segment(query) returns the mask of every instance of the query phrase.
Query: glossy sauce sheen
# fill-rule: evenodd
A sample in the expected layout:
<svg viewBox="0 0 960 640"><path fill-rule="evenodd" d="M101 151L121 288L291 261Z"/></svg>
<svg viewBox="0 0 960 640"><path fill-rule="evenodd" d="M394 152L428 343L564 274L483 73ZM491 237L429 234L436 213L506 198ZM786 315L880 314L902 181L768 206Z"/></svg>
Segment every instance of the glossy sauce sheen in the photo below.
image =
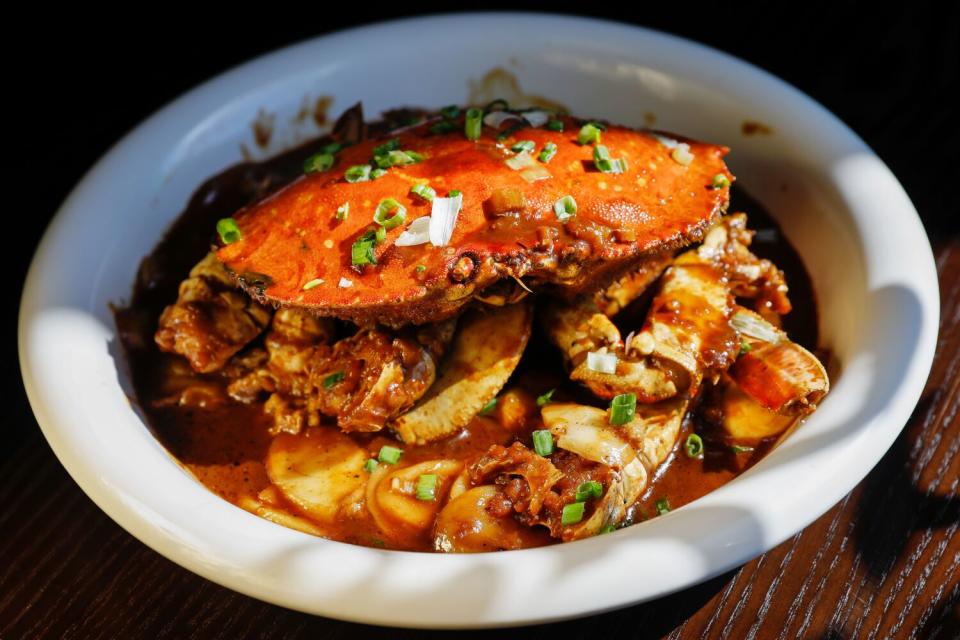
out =
<svg viewBox="0 0 960 640"><path fill-rule="evenodd" d="M263 462L272 438L266 433L272 421L262 413L262 404L243 405L230 402L224 390L227 382L217 376L194 374L181 358L159 352L152 340L162 308L176 300L177 287L193 265L209 250L216 221L300 176L303 160L322 146L323 139L264 162L237 165L206 181L151 255L141 264L130 307L116 310L118 329L127 353L137 398L154 432L171 453L208 488L234 504L246 496L253 496L270 485ZM753 452L735 454L712 433L710 427L693 416L687 420L675 449L627 518L631 523L657 516L657 502L666 499L671 510L687 503L732 479L764 454L772 443L764 443ZM795 341L812 349L817 347L816 306L809 279L799 258L761 207L735 188L730 211L746 210L751 228L759 232L751 248L757 255L773 260L786 274L794 310L784 318L784 328ZM384 443L404 448L402 464L440 458L471 460L484 453L492 443L507 444L518 437L529 440L529 431L541 427L535 417L518 432L511 432L499 424L494 416L477 418L462 432L446 440L423 446L403 446L387 433L348 435L374 458ZM564 376L560 354L538 330L534 332L520 365L505 389L524 389L534 396L557 387L553 400L572 400L601 407L602 403ZM370 517L352 517L324 530L327 536L350 543L416 550L432 550L429 533L400 540L385 539ZM187 385L198 386L210 399L205 409L188 409L168 401L177 390ZM650 300L647 294L629 306L615 319L625 332L640 326ZM703 460L687 458L682 445L691 430L703 435L707 453ZM555 542L545 536L533 538L532 544ZM279 507L299 516L289 504Z"/></svg>

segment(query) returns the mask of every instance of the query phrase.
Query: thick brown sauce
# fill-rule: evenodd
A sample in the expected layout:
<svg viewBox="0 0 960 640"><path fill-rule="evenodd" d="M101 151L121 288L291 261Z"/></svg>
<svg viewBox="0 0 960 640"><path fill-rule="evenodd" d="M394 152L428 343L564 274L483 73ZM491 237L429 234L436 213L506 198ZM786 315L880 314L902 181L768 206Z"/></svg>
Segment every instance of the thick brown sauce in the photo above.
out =
<svg viewBox="0 0 960 640"><path fill-rule="evenodd" d="M159 352L152 340L161 310L176 299L178 285L210 248L216 221L294 179L301 171L303 160L329 140L321 139L263 162L238 164L207 180L192 197L189 204L139 270L130 306L115 313L121 339L126 349L136 395L153 431L169 451L207 487L233 504L270 486L263 462L272 438L267 433L271 420L262 413L262 404L242 405L226 400L225 380L193 373L181 358ZM763 443L752 452L734 453L720 435L695 416L688 418L675 448L628 517L628 522L639 522L658 515L657 503L675 509L728 482L764 455L773 443ZM795 341L812 350L817 347L816 304L810 281L799 257L760 205L735 188L730 211L746 211L750 227L758 232L751 249L761 257L769 258L785 272L794 309L784 320L784 328ZM562 375L563 366L559 352L536 330L507 389L524 389L535 396L555 387L554 400L572 400L600 407L602 403ZM441 458L474 459L495 443L505 444L540 427L535 417L519 433L509 431L490 417L478 417L461 433L443 441L420 447L404 446L403 463ZM386 541L369 517L344 519L341 527L325 527L325 535L350 543L431 551L429 536L417 536L401 541ZM164 401L188 384L206 383L214 400L205 409L187 408ZM649 302L649 294L634 302L615 319L625 333L641 325ZM351 438L374 457L384 443L400 446L389 434L350 434ZM707 443L704 459L688 458L682 446L690 432L698 432ZM291 513L297 513L290 505L280 505Z"/></svg>

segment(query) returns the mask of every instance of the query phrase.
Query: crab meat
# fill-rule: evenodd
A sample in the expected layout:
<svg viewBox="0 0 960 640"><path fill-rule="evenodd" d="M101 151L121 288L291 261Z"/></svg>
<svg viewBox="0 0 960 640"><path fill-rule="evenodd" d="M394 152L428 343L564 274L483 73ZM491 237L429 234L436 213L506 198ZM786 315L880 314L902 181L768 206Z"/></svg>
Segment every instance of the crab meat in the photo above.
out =
<svg viewBox="0 0 960 640"><path fill-rule="evenodd" d="M695 160L687 166L671 160L669 148L653 135L612 125L602 132L602 142L615 157L627 160L627 171L615 174L595 170L592 146L577 144L578 120L563 116L566 134L539 128L524 129L521 136L540 149L547 141L557 145L557 153L548 164L534 162L541 175L529 182L526 170L511 169L511 139L500 142L488 127L476 142L463 136L462 120L452 133L432 135L430 122L394 133L399 150L418 153L423 161L391 167L377 179L348 183L344 173L352 166L372 164L375 147L384 140L368 140L341 150L332 169L306 175L269 197L234 214L243 237L219 249L217 256L256 299L366 324L372 322L395 326L436 321L453 316L473 297L501 280L523 278L527 287L549 284L566 292L594 289L598 281L646 257L696 241L729 202L729 188L711 188L717 174L732 178L723 161L726 147L688 141ZM430 243L401 247L395 241L414 220L430 214L430 204L409 191L414 184L428 184L440 193L455 189L463 193L463 204L449 243L440 248ZM351 247L370 227L378 201L393 197L406 208L406 221L389 230L374 252L376 264L353 267ZM577 201L577 214L561 222L554 212L555 202L569 195ZM492 210L504 192L518 194L517 205L506 211ZM339 221L335 213L344 202L351 205L349 217ZM337 286L345 277L353 284L349 288ZM305 290L305 283L322 281Z"/></svg>

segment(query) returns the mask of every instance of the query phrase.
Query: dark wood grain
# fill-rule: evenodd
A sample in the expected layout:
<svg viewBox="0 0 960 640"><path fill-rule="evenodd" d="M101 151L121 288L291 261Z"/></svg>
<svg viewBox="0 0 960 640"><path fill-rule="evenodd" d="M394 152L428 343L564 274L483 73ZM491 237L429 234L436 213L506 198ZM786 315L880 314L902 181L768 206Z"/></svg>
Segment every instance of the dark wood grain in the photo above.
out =
<svg viewBox="0 0 960 640"><path fill-rule="evenodd" d="M960 204L957 197L956 113L946 96L958 83L957 7L936 13L902 4L878 12L831 7L830 16L847 13L848 25L825 19L823 14L798 12L769 30L762 16L739 14L722 30L714 29L715 12L699 22L686 15L682 22L652 9L638 21L699 39L742 56L799 85L849 123L891 166L919 209L935 250L943 302L936 359L921 400L902 433L875 469L837 505L798 535L736 570L667 598L591 618L506 632L469 632L462 635L546 638L660 637L679 638L960 638L960 303ZM21 389L11 340L5 348L8 411L0 460L0 638L402 638L446 635L356 625L296 613L247 598L201 579L154 553L107 518L69 478L42 438ZM162 47L166 37L124 34L55 32L44 46L64 38L89 72L82 83L72 76L62 81L78 95L86 91L115 98L85 107L75 102L80 118L59 121L58 140L70 142L73 153L61 155L59 176L47 173L32 205L44 213L25 221L26 235L14 274L22 276L41 229L70 186L103 149L140 118L186 87L248 56L313 33L366 20L360 15L281 28L216 33L198 28L176 31L186 46L151 56L150 48ZM117 47L138 56L144 72L130 77L115 60ZM48 99L45 114L59 113L61 97L36 87L37 104ZM204 38L213 44L200 57L195 48ZM115 38L97 50L97 35Z"/></svg>

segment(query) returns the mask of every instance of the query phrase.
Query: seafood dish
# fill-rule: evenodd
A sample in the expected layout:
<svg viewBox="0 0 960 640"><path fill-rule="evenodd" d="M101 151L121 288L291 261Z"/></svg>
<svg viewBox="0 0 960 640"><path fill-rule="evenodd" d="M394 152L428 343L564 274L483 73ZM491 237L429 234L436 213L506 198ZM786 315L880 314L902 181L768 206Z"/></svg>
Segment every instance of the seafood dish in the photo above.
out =
<svg viewBox="0 0 960 640"><path fill-rule="evenodd" d="M150 427L180 464L216 494L255 515L303 532L353 544L414 551L473 552L519 549L598 536L666 514L738 476L796 428L829 391L825 352L818 350L816 300L801 260L763 208L739 189L724 159L729 149L663 131L639 130L534 107L518 109L501 100L482 106L395 110L367 123L359 104L343 113L329 135L265 161L241 163L207 180L140 268L130 303L114 311L138 403Z"/></svg>

